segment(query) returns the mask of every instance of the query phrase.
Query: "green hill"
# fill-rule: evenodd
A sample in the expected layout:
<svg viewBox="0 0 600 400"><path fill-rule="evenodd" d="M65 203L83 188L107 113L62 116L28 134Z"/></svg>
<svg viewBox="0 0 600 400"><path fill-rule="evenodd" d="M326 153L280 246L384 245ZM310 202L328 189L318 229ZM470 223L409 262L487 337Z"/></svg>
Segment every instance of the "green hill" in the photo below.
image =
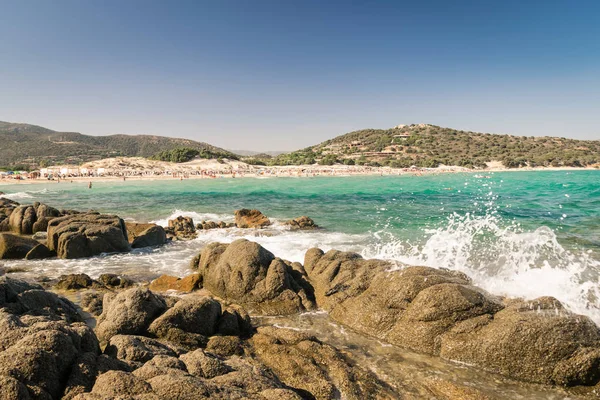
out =
<svg viewBox="0 0 600 400"><path fill-rule="evenodd" d="M314 146L294 152L263 160L268 165L296 165L317 163L330 166L335 163L400 167L409 167L413 165L424 167L436 167L441 164L471 167L485 167L487 162L498 161L510 168L525 166L588 166L600 163L600 141L588 141L554 137L530 137L469 132L425 124L401 125L391 129L368 129L348 133Z"/></svg>
<svg viewBox="0 0 600 400"><path fill-rule="evenodd" d="M215 154L215 156L237 158L234 154L220 148L201 142L185 139L146 135L126 135L92 136L74 132L59 132L38 126L18 123L0 122L0 166L28 168L36 168L42 165L76 164L99 159L118 156L133 156L149 157L165 151L181 148L189 148L201 151L204 154Z"/></svg>

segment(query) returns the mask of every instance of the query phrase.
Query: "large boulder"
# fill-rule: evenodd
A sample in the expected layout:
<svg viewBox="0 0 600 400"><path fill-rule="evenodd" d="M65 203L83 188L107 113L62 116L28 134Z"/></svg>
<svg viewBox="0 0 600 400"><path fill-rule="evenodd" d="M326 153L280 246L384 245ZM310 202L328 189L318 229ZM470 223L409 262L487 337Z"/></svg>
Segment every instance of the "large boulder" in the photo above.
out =
<svg viewBox="0 0 600 400"><path fill-rule="evenodd" d="M163 298L143 288L131 288L116 295L108 294L104 295L103 307L103 311L98 320L96 331L99 338L104 341L108 341L113 336L118 334L141 335L145 334L152 321L167 310L167 306Z"/></svg>
<svg viewBox="0 0 600 400"><path fill-rule="evenodd" d="M166 233L163 227L155 224L144 224L127 222L126 227L129 241L132 248L140 248L164 245L167 241Z"/></svg>
<svg viewBox="0 0 600 400"><path fill-rule="evenodd" d="M600 381L600 330L589 318L569 313L556 299L543 298L528 302L499 299L472 285L470 279L460 272L422 267L409 267L394 271L388 262L376 260L365 260L357 254L332 251L324 253L316 248L306 252L305 268L310 281L314 286L318 305L329 311L332 318L354 330L396 345L429 354L474 365L479 368L529 382L563 385L594 385Z"/></svg>
<svg viewBox="0 0 600 400"><path fill-rule="evenodd" d="M205 247L198 257L193 260L192 268L197 270L202 277L203 287L219 297L231 300L251 310L264 314L289 314L314 308L313 297L303 275L302 267L278 258L258 244L244 239L239 239L230 244L212 243Z"/></svg>
<svg viewBox="0 0 600 400"><path fill-rule="evenodd" d="M58 210L47 205L36 202L34 205L19 205L13 208L8 216L8 230L18 234L24 235L31 234L42 231L46 231L48 222L55 218L60 216L61 214ZM1 209L4 204L0 204ZM8 206L13 205L9 203Z"/></svg>
<svg viewBox="0 0 600 400"><path fill-rule="evenodd" d="M105 253L125 252L130 251L131 247L128 241L124 221L116 216L97 214L92 213L69 215L53 219L48 225L48 248L56 252L58 257L70 259L75 258L88 257Z"/></svg>
<svg viewBox="0 0 600 400"><path fill-rule="evenodd" d="M269 218L258 210L241 209L234 212L235 218L235 223L238 228L260 228L271 225Z"/></svg>
<svg viewBox="0 0 600 400"><path fill-rule="evenodd" d="M24 259L30 251L40 244L38 241L29 238L7 233L0 233L0 259Z"/></svg>
<svg viewBox="0 0 600 400"><path fill-rule="evenodd" d="M99 344L91 328L82 323L76 312L76 307L71 302L52 293L44 291L39 286L16 280L3 278L0 282L0 398L27 398L22 390L26 387L31 398L60 398L64 390L64 386L72 370L72 365L85 353L95 355L99 354ZM17 397L2 397L6 393L22 393Z"/></svg>

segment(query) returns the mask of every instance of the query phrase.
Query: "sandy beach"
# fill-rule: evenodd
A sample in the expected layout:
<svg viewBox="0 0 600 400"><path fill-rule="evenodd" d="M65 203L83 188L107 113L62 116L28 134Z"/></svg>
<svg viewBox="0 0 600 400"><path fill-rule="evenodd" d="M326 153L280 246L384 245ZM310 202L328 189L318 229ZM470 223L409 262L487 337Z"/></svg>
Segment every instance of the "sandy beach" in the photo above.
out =
<svg viewBox="0 0 600 400"><path fill-rule="evenodd" d="M140 157L117 157L90 162L79 166L73 165L56 166L40 169L41 174L0 175L0 184L17 184L40 183L50 180L55 182L64 181L82 182L132 180L214 179L227 178L274 178L279 177L356 176L423 175L446 173L477 173L515 171L549 171L562 170L569 171L598 169L598 166L582 168L570 167L527 167L512 169L504 167L501 162L490 162L487 169L472 169L456 166L440 166L436 168L403 168L339 165L330 165L258 166L235 160L216 160L198 159L184 163L174 163L150 160Z"/></svg>

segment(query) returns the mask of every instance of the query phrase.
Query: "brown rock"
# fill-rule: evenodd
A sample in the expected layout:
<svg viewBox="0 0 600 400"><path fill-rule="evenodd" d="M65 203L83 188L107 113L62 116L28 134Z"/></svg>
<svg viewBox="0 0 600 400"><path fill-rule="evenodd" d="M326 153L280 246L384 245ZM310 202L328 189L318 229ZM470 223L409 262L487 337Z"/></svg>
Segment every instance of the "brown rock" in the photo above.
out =
<svg viewBox="0 0 600 400"><path fill-rule="evenodd" d="M53 288L60 290L78 290L86 288L98 287L102 286L98 282L92 279L86 274L71 274L67 275L62 275L57 283Z"/></svg>
<svg viewBox="0 0 600 400"><path fill-rule="evenodd" d="M36 240L7 233L0 233L0 259L24 259L28 253L40 243Z"/></svg>
<svg viewBox="0 0 600 400"><path fill-rule="evenodd" d="M132 248L137 248L157 246L165 244L167 241L166 233L163 227L155 224L146 224L126 222L126 227L129 241Z"/></svg>
<svg viewBox="0 0 600 400"><path fill-rule="evenodd" d="M75 258L88 257L105 253L128 252L131 248L127 240L127 234L123 220L116 216L96 214L75 214L53 219L48 226L48 248L56 252L59 258Z"/></svg>
<svg viewBox="0 0 600 400"><path fill-rule="evenodd" d="M44 259L53 257L57 256L55 255L57 254L49 250L46 246L42 244L39 244L34 247L25 255L25 259L30 260L40 259Z"/></svg>
<svg viewBox="0 0 600 400"><path fill-rule="evenodd" d="M186 239L190 239L196 237L196 233L194 223L191 217L179 216L173 220L168 220L168 229L173 232L176 237Z"/></svg>
<svg viewBox="0 0 600 400"><path fill-rule="evenodd" d="M148 383L130 373L119 371L108 371L98 377L92 389L92 393L111 398L116 398L119 396L132 396L152 392L152 387Z"/></svg>
<svg viewBox="0 0 600 400"><path fill-rule="evenodd" d="M201 287L202 280L199 274L192 274L183 278L179 278L174 276L166 275L162 275L156 279L151 282L149 289L158 292L162 292L170 290L174 290L184 292L190 292L195 290Z"/></svg>
<svg viewBox="0 0 600 400"><path fill-rule="evenodd" d="M319 228L312 219L306 216L302 216L288 221L283 224L288 226L293 230L306 230L317 229Z"/></svg>
<svg viewBox="0 0 600 400"><path fill-rule="evenodd" d="M257 210L241 209L234 212L236 226L239 228L260 228L271 225L271 223L267 216L266 216Z"/></svg>
<svg viewBox="0 0 600 400"><path fill-rule="evenodd" d="M224 244L213 243L205 247L199 256L194 261L193 269L197 269L202 279L203 287L219 297L227 299L239 304L252 311L265 314L289 314L313 308L312 294L301 273L294 270L291 263L278 258L258 244L241 238L228 245Z"/></svg>

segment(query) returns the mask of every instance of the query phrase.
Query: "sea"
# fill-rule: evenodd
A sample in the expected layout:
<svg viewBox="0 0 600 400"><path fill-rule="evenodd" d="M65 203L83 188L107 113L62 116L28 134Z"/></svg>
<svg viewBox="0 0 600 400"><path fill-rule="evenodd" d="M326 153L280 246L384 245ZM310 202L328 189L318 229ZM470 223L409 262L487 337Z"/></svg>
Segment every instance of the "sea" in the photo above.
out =
<svg viewBox="0 0 600 400"><path fill-rule="evenodd" d="M5 261L5 266L23 268L25 275L54 277L67 273L84 272L93 277L105 272L126 273L141 279L150 279L161 274L188 275L190 259L209 242L230 242L241 237L258 242L277 256L288 260L302 262L306 251L313 247L357 252L366 258L393 260L399 269L407 265L421 265L462 271L469 275L477 285L496 295L529 298L554 296L575 312L587 315L600 324L600 171L583 171L482 172L429 175L274 178L224 178L208 179L94 182L90 190L87 182L51 181L47 183L0 186L6 197L25 204L37 201L59 208L96 211L118 215L128 221L153 222L166 226L169 220L180 215L192 217L196 223L210 220L232 222L234 210L242 208L258 208L275 222L266 230L224 229L200 231L197 239L187 242L174 242L158 249L140 249L128 254L108 254L83 260ZM290 231L282 222L303 215L311 217L322 229L313 231Z"/></svg>
<svg viewBox="0 0 600 400"><path fill-rule="evenodd" d="M182 276L192 273L189 268L190 260L210 242L227 243L240 238L256 241L276 255L287 260L302 262L306 251L313 247L358 252L364 257L391 260L396 270L416 264L462 271L470 276L475 284L496 295L531 299L541 296L553 296L574 312L586 315L600 325L600 171L532 171L429 174L425 175L273 178L233 178L139 181L94 181L91 190L86 182L53 181L37 184L0 185L3 196L25 204L39 201L58 208L96 211L118 215L127 221L152 222L166 226L169 220L180 215L192 217L196 223L209 220L233 222L234 209L255 208L268 215L275 224L262 230L230 228L200 231L197 240L172 242L159 248L138 249L126 254L106 254L81 260L2 261L3 266L17 271L12 276L33 280L53 279L67 273L85 273L95 278L103 273L125 274L140 281L148 281L162 274ZM392 382L415 381L443 378L478 389L491 395L514 399L561 399L578 397L561 389L521 383L484 374L476 369L404 350L355 334L334 323L320 311L295 316L262 318L264 323L314 332L321 338L353 354L355 358ZM308 231L291 231L283 222L302 215L310 216L321 229Z"/></svg>

